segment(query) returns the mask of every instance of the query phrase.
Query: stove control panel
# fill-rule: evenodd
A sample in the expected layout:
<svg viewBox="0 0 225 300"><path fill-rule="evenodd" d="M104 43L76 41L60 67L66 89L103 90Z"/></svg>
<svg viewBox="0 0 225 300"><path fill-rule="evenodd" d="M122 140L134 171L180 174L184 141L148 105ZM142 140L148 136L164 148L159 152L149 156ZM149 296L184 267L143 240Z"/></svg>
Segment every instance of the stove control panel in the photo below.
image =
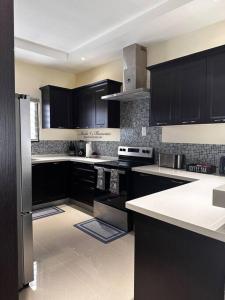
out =
<svg viewBox="0 0 225 300"><path fill-rule="evenodd" d="M118 155L128 156L139 157L148 158L152 158L153 156L153 148L151 147L133 147L123 146L119 146L118 149Z"/></svg>

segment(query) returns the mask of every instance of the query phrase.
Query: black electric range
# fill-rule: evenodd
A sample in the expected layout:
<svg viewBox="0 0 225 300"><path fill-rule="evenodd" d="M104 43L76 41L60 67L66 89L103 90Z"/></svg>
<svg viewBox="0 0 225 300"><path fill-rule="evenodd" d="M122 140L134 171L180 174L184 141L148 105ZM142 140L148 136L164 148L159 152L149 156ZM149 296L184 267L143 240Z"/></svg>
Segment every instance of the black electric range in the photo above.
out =
<svg viewBox="0 0 225 300"><path fill-rule="evenodd" d="M118 149L118 160L108 161L100 163L95 164L96 171L101 170L101 177L104 170L104 182L105 180L104 189L100 193L96 193L99 195L94 201L94 216L97 218L126 231L131 230L132 226L131 213L125 208L125 202L132 199L132 175L131 168L139 166L149 165L154 163L154 152L153 148L147 147L133 147L119 146ZM118 188L116 194L111 188L112 174L112 170L117 170L118 174ZM97 191L98 189L97 185L96 187Z"/></svg>

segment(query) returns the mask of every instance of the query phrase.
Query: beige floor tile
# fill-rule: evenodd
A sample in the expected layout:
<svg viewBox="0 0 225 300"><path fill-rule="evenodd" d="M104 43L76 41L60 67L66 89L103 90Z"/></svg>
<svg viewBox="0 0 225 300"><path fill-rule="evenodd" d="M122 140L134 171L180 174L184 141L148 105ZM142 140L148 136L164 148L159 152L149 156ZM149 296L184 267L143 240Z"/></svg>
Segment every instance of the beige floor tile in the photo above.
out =
<svg viewBox="0 0 225 300"><path fill-rule="evenodd" d="M34 229L34 255L36 267L36 280L32 283L32 287L27 288L20 293L20 300L124 300L133 300L134 254L134 237L132 233L108 244L104 244L84 233L73 226L75 224L92 218L91 215L79 210L74 206L63 205L59 207L66 211L61 214L46 218L34 221L33 225Z"/></svg>

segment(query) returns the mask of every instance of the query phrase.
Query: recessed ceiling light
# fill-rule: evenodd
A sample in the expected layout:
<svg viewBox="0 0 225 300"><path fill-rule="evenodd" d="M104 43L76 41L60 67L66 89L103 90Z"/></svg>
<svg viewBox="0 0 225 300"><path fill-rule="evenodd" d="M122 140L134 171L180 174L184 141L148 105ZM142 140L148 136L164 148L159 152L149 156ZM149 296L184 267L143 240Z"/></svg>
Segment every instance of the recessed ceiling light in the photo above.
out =
<svg viewBox="0 0 225 300"><path fill-rule="evenodd" d="M81 60L84 61L87 59L85 57L81 57Z"/></svg>

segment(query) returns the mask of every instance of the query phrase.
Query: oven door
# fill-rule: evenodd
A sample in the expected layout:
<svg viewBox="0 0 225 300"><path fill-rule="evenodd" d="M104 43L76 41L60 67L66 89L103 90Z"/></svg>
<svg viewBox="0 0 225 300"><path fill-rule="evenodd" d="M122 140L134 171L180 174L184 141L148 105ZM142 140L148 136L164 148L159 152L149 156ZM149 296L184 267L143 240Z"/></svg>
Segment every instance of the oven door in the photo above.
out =
<svg viewBox="0 0 225 300"><path fill-rule="evenodd" d="M129 171L121 170L119 174L119 194L114 194L110 192L110 183L111 169L105 168L105 191L101 191L97 189L96 197L94 201L94 217L112 225L125 231L130 231L132 228L132 216L130 212L125 208L125 204L128 199L129 191Z"/></svg>
<svg viewBox="0 0 225 300"><path fill-rule="evenodd" d="M96 188L96 194L95 201L97 201L113 207L117 208L121 210L126 210L125 205L125 203L128 199L128 191L127 172L124 170L119 170L119 193L115 194L110 191L111 170L112 169L106 168L104 168L105 176L105 189L104 191L97 188L97 185ZM95 167L96 169L99 167Z"/></svg>

